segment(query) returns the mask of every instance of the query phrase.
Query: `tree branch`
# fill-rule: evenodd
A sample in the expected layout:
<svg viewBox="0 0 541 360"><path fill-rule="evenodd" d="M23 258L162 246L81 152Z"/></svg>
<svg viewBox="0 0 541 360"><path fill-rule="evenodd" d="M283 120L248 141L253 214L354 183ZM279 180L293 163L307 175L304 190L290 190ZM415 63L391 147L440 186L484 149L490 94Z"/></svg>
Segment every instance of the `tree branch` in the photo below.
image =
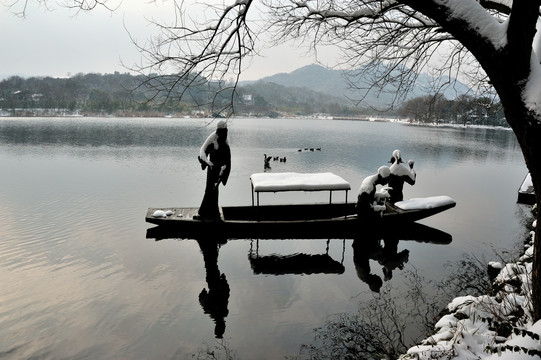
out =
<svg viewBox="0 0 541 360"><path fill-rule="evenodd" d="M59 0L55 1L60 5L69 9L73 9L77 12L82 11L90 11L98 7L102 7L110 11L115 11L120 5L119 1L117 5L110 6L111 0ZM23 18L26 17L28 11L29 5L33 2L39 6L42 6L48 9L52 0L0 0L0 4L8 8L16 15Z"/></svg>
<svg viewBox="0 0 541 360"><path fill-rule="evenodd" d="M165 101L167 98L174 97L180 100L190 93L190 88L206 86L209 92L208 102L218 112L232 113L236 87L238 83L244 58L255 52L254 47L256 36L248 26L247 17L253 0L237 0L233 5L207 8L218 14L217 18L209 22L198 22L197 19L187 18L181 6L176 6L176 22L170 26L152 21L159 34L151 40L150 44L139 45L136 41L132 40L146 60L146 64L131 68L146 77L142 85L149 89L149 99ZM232 82L228 83L225 77L234 74ZM222 98L225 94L229 99L226 105ZM171 80L171 74L175 76L175 80Z"/></svg>

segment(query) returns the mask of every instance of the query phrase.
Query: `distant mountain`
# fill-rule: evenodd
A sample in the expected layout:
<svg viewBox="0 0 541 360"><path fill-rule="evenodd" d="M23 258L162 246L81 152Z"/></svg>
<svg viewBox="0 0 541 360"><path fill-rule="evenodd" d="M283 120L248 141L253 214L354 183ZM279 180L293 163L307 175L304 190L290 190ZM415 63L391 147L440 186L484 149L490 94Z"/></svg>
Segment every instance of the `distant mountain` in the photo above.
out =
<svg viewBox="0 0 541 360"><path fill-rule="evenodd" d="M238 90L242 93L253 94L262 97L265 101L276 105L293 106L300 104L312 104L313 106L334 104L349 105L348 101L341 96L337 96L316 90L308 86L289 86L281 85L275 82L268 82L260 80L255 82L241 85Z"/></svg>
<svg viewBox="0 0 541 360"><path fill-rule="evenodd" d="M8 79L9 77L16 76L14 75L10 75L0 74L0 81L5 80L3 79Z"/></svg>
<svg viewBox="0 0 541 360"><path fill-rule="evenodd" d="M263 78L259 82L274 83L287 87L307 88L314 91L337 97L353 99L359 99L364 93L358 89L353 89L347 77L353 75L355 71L345 71L328 69L324 67L315 64L303 67L288 73L281 73ZM389 105L393 100L396 89L389 85L380 92L373 90L369 92L361 105L375 107L384 107ZM439 80L426 74L420 74L417 79L412 91L407 95L406 100L416 97L432 94L432 84ZM444 92L445 97L451 100L470 91L467 86L457 81L452 87L448 87ZM366 88L370 80L361 80L355 84L358 88Z"/></svg>
<svg viewBox="0 0 541 360"><path fill-rule="evenodd" d="M317 92L328 94L341 96L344 95L347 88L347 82L340 71L327 69L321 66L313 64L297 69L290 73L279 73L262 79L259 81L274 83L288 87L305 87Z"/></svg>

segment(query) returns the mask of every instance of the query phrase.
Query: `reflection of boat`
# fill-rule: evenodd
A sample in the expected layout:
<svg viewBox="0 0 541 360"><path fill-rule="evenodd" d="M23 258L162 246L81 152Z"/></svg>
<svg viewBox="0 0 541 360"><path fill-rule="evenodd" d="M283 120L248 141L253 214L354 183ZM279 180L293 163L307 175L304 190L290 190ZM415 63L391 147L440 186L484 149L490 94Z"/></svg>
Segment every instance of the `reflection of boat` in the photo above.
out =
<svg viewBox="0 0 541 360"><path fill-rule="evenodd" d="M288 255L280 255L274 254L262 256L250 253L249 259L252 269L255 274L270 274L274 275L291 274L341 274L346 270L343 264L333 259L327 254L305 254L301 253Z"/></svg>
<svg viewBox="0 0 541 360"><path fill-rule="evenodd" d="M198 208L149 208L146 215L146 221L157 225L172 227L186 231L207 231L229 234L243 233L248 234L256 232L260 233L277 231L286 233L291 232L328 230L330 227L353 231L359 227L359 220L356 214L355 204L341 203L327 204L273 205L222 207L222 221L212 222L194 220L193 216L197 214ZM390 226L414 222L439 213L455 206L455 201L445 195L427 198L406 200L395 205L387 204L387 208L382 215L383 225Z"/></svg>
<svg viewBox="0 0 541 360"><path fill-rule="evenodd" d="M281 230L280 227L274 227L267 231L246 231L241 228L237 231L231 231L220 234L224 239L235 240L233 239L242 239L277 240L302 239L348 239L368 237L373 234L367 234L359 233L359 229L355 227L331 227L324 229L316 229L304 228L299 231L289 231ZM380 235L384 238L392 237L401 240L423 242L437 244L449 244L452 240L452 236L445 232L425 225L413 222L393 227L384 227ZM196 239L207 238L217 233L215 227L210 227L202 229L183 227L176 227L159 226L147 229L147 238L156 240L169 239Z"/></svg>
<svg viewBox="0 0 541 360"><path fill-rule="evenodd" d="M449 233L418 223L412 223L397 228L387 229L384 230L382 237L386 239L388 238L392 238L403 241L413 241L418 242L444 245L452 243L452 237Z"/></svg>
<svg viewBox="0 0 541 360"><path fill-rule="evenodd" d="M517 202L519 203L526 204L530 205L535 204L536 199L535 198L535 194L531 177L530 173L528 173L525 177L518 191L518 195Z"/></svg>
<svg viewBox="0 0 541 360"><path fill-rule="evenodd" d="M409 240L426 243L439 244L449 244L452 240L451 234L417 223L412 223L401 227L378 232L370 232L362 234L348 234L353 239L354 261L359 276L372 285L374 289L381 283L381 279L376 281L375 276L370 274L370 266L368 261L372 259L377 261L382 266L385 280L390 280L393 270L403 268L409 257L409 250L398 251L397 246L400 240ZM341 261L334 260L328 253L330 239L327 242L327 252L323 254L310 254L298 253L286 255L275 254L259 255L259 239L257 239L255 249L251 247L248 257L254 274L278 275L289 274L341 274L345 272L345 268L343 264L345 248L345 238L343 242L342 257ZM303 236L303 233L291 235ZM315 238L316 234L312 234Z"/></svg>
<svg viewBox="0 0 541 360"><path fill-rule="evenodd" d="M255 249L251 247L248 256L252 270L256 274L278 275L291 274L341 274L345 273L344 258L346 239L353 239L353 248L355 269L360 279L368 284L373 291L379 291L383 281L379 276L371 273L370 264L371 259L376 260L383 268L384 280L391 280L394 269L403 269L404 263L408 261L409 255L409 250L397 251L397 246L400 240L409 240L426 243L439 244L449 244L452 240L451 234L415 222L393 227L379 228L374 231L369 230L361 232L359 230L347 232L339 228L331 228L326 231L294 231L287 233L283 232L279 233L256 232L251 234L236 234L228 239L248 239L255 240ZM264 255L259 255L259 240L278 239L327 239L327 251L323 254L310 254L298 253L287 255L272 254ZM179 239L192 239L197 240L203 252L207 269L207 280L210 267L209 263L215 265L214 261L207 261L209 251L203 251L204 247L214 249L220 244L224 244L229 240L222 236L212 237L210 232L199 232L179 227L171 227L157 226L147 230L147 237L159 240L170 238ZM328 252L330 239L339 239L343 240L342 258L340 262L332 258ZM216 253L215 259L217 260L217 251L209 253Z"/></svg>

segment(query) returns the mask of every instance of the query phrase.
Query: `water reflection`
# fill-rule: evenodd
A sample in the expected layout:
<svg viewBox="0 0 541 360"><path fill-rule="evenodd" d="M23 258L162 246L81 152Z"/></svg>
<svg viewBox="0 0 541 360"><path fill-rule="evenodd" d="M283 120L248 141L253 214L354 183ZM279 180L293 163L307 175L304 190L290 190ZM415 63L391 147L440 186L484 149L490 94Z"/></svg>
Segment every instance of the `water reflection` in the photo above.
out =
<svg viewBox="0 0 541 360"><path fill-rule="evenodd" d="M440 166L447 166L447 164L468 162L473 160L477 163L485 163L490 160L497 164L509 156L509 150L519 151L519 147L513 132L499 129L458 127L454 128L448 127L418 127L415 132L411 128L403 129L408 132L412 131L408 136L412 145L402 147L404 152L410 154L414 159L421 158L427 153L431 154L429 161ZM422 143L422 147L418 146Z"/></svg>
<svg viewBox="0 0 541 360"><path fill-rule="evenodd" d="M399 229L383 231L379 229L372 229L354 237L352 245L353 251L353 259L357 275L359 279L366 283L372 291L379 292L383 282L391 280L393 276L393 271L397 269L401 270L404 269L404 265L409 259L409 250L407 249L398 252L398 245L400 240L411 240L430 243L447 244L451 243L452 239L451 235L442 231L419 224L415 223ZM370 264L370 260L375 260L382 266L383 278L373 273Z"/></svg>
<svg viewBox="0 0 541 360"><path fill-rule="evenodd" d="M260 255L260 240L271 241L310 239L321 239L329 236L329 233L290 233L278 239L269 239L263 235L253 234L248 255L250 265L254 274L274 275L299 274L305 275L324 274L341 274L345 272L344 259L346 240L352 240L353 260L358 278L367 284L372 292L379 293L384 281L391 281L394 271L404 269L404 264L408 261L410 252L407 248L399 252L398 247L400 241L414 241L435 244L451 244L452 236L446 232L417 223L412 223L397 229L375 230L347 234L337 229L337 234L342 235L342 256L340 260L334 259L329 255L330 240L338 238L327 238L325 253L319 254L293 253ZM206 272L206 280L208 289L204 288L199 295L199 300L204 312L210 316L215 324L215 338L223 338L225 332L230 290L226 275L219 270L218 261L219 249L228 242L226 235L208 231L199 235L174 228L158 226L147 230L147 238L158 240L169 239L191 239L197 242L203 256ZM382 266L383 278L373 273L370 264L373 260Z"/></svg>
<svg viewBox="0 0 541 360"><path fill-rule="evenodd" d="M343 240L343 248L341 261L334 260L329 254L329 246L330 240L328 240L325 254L309 254L299 253L288 255L280 255L276 254L264 255L259 255L259 239L252 241L248 257L252 269L255 274L277 275L294 274L343 274L345 271L344 262L345 246L345 240Z"/></svg>
<svg viewBox="0 0 541 360"><path fill-rule="evenodd" d="M205 238L197 239L198 244L202 252L206 271L206 281L209 289L203 289L199 295L199 301L205 313L210 315L215 323L215 334L216 338L222 338L226 328L225 319L228 314L228 302L230 293L230 289L225 274L220 272L218 265L218 255L220 246L228 241L223 238L218 237L216 238Z"/></svg>
<svg viewBox="0 0 541 360"><path fill-rule="evenodd" d="M203 288L198 297L201 306L205 314L208 314L215 324L214 332L216 339L222 339L225 332L226 326L225 320L229 313L228 306L230 294L230 288L225 274L220 271L218 264L219 248L227 243L227 239L217 234L214 236L205 235L194 239L198 244L203 257L206 274L205 278L208 288ZM158 240L165 238L161 237Z"/></svg>
<svg viewBox="0 0 541 360"><path fill-rule="evenodd" d="M170 119L0 119L1 209L2 214L0 260L3 288L0 340L0 353L8 353L7 358L67 358L82 354L96 358L185 358L190 358L194 343L214 339L214 321L199 304L199 295L204 288L211 293L205 279L202 251L196 241L168 241L157 244L144 238L148 226L142 219L143 211L154 205L200 205L204 180L195 155L209 132L204 120ZM508 248L522 229L516 203L516 190L527 171L512 131L417 127L386 123L276 119L234 119L231 131L235 173L221 202L225 205L250 204L249 175L262 170L261 154L287 156L287 162L273 165L273 171L321 172L330 170L346 178L356 191L362 179L387 160L395 147L417 162L419 183L407 191L406 197L447 194L461 204L460 208L425 222L454 234L450 246L423 245L400 240L397 253L406 247L410 254L403 270L395 268L388 282L378 260L370 259L371 270L384 281L379 293L374 293L356 276L351 235L331 234L323 240L261 242L259 255L306 253L325 254L325 240L332 237L330 256L340 264L343 239L347 239L343 274L255 276L247 258L250 241L233 242L228 233L228 244L218 247L216 266L232 288L227 307L225 338L230 340L243 358L281 358L306 341L306 333L333 313L355 313L357 304L384 295L388 285L399 293L397 318L403 316L404 295L411 289L404 278L413 266L428 280L422 284L456 276L441 264L458 260L465 251L479 258L493 249ZM290 201L319 201L316 194L294 194ZM307 146L321 146L323 151L296 151ZM437 296L433 290L426 297L431 300Z"/></svg>
<svg viewBox="0 0 541 360"><path fill-rule="evenodd" d="M39 119L31 118L14 120L6 119L0 122L0 140L3 144L24 146L45 145L53 145L83 147L97 147L102 146L125 147L135 146L142 147L157 147L178 146L178 144L191 144L199 141L209 131L205 127L207 122L197 121L172 122L161 119L110 119L94 118L72 119Z"/></svg>
<svg viewBox="0 0 541 360"><path fill-rule="evenodd" d="M359 279L367 284L371 291L378 292L383 284L381 277L372 273L370 266L370 259L378 257L381 252L381 246L379 240L376 238L369 238L364 242L356 238L353 242L353 259L357 275Z"/></svg>

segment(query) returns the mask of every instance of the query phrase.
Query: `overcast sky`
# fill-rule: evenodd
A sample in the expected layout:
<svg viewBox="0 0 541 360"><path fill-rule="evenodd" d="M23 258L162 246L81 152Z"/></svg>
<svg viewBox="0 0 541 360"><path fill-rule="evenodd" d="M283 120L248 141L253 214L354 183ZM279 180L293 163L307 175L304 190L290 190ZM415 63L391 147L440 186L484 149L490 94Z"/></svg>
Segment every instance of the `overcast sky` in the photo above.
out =
<svg viewBox="0 0 541 360"><path fill-rule="evenodd" d="M122 64L131 65L140 61L140 56L130 39L128 31L141 43L148 39L152 30L144 16L156 19L166 18L172 13L171 2L159 2L160 7L145 0L130 0L123 2L113 14L102 9L96 9L89 13L81 13L75 16L73 10L64 9L51 2L52 9L47 10L33 5L27 9L27 16L23 19L14 15L12 11L0 5L0 77L15 75L28 76L43 76L64 77L82 73L111 73L115 71L124 72L128 71ZM292 46L282 46L266 50L258 57L253 59L248 69L244 72L242 80L254 80L281 72L290 72L300 67L314 63L316 59L305 55L305 51Z"/></svg>

